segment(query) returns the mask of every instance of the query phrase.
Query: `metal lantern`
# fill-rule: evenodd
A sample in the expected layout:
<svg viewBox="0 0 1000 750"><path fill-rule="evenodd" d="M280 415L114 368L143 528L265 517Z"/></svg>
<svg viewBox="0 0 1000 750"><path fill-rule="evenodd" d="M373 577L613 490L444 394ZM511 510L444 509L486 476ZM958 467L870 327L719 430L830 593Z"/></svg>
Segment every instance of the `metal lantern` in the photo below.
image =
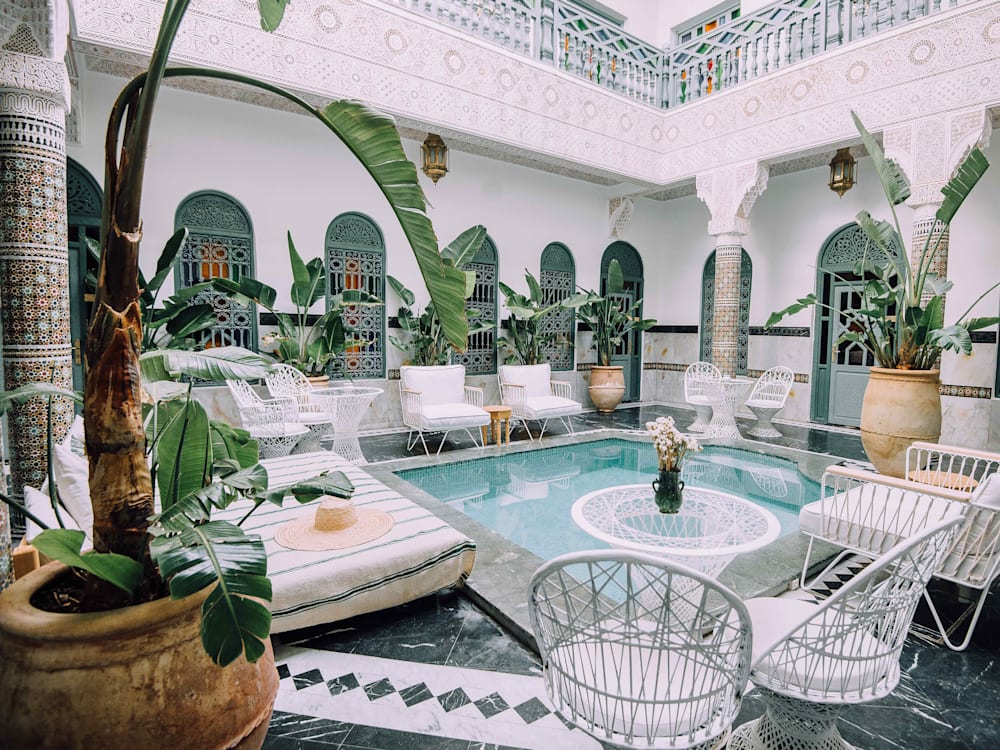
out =
<svg viewBox="0 0 1000 750"><path fill-rule="evenodd" d="M422 170L435 183L448 172L447 146L439 135L430 132L422 145L423 159Z"/></svg>
<svg viewBox="0 0 1000 750"><path fill-rule="evenodd" d="M852 156L849 148L840 148L830 163L830 173L829 188L841 196L855 184L856 161Z"/></svg>

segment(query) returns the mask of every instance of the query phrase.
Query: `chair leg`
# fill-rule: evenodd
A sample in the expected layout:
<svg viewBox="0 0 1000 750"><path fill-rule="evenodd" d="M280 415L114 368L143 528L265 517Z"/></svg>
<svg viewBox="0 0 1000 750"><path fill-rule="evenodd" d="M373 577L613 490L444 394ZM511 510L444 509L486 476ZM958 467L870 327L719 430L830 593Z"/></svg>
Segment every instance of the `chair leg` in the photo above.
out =
<svg viewBox="0 0 1000 750"><path fill-rule="evenodd" d="M837 718L845 706L834 704L821 704L785 697L765 688L758 687L759 693L766 706L765 714L756 720L745 723L735 729L729 739L728 750L854 750L852 746L842 738L837 728Z"/></svg>
<svg viewBox="0 0 1000 750"><path fill-rule="evenodd" d="M520 420L527 433L529 437L529 441L535 441L530 431L528 420L522 417Z"/></svg>
<svg viewBox="0 0 1000 750"><path fill-rule="evenodd" d="M541 430L539 434L539 439L540 441L547 427L548 420L546 419L547 420L543 420L541 426Z"/></svg>
<svg viewBox="0 0 1000 750"><path fill-rule="evenodd" d="M924 590L924 597L939 632L940 640L950 649L954 651L963 651L968 647L989 593L990 586L986 586L981 592L976 602L970 604L960 616L954 620L950 626L946 628L928 591ZM967 627L963 640L957 645L952 640L951 635L971 613L971 619Z"/></svg>
<svg viewBox="0 0 1000 750"><path fill-rule="evenodd" d="M446 441L447 435L451 430L446 430L443 434L441 442L437 451L435 455L439 456L442 449Z"/></svg>
<svg viewBox="0 0 1000 750"><path fill-rule="evenodd" d="M486 445L486 441L484 440L477 442L476 438L473 432L468 429L469 428L464 428L467 434L470 438L475 446L481 449L484 449ZM498 431L501 429L498 425L497 429Z"/></svg>
<svg viewBox="0 0 1000 750"><path fill-rule="evenodd" d="M561 416L559 418L565 427L569 435L575 435L575 432L572 426L572 422L570 416Z"/></svg>

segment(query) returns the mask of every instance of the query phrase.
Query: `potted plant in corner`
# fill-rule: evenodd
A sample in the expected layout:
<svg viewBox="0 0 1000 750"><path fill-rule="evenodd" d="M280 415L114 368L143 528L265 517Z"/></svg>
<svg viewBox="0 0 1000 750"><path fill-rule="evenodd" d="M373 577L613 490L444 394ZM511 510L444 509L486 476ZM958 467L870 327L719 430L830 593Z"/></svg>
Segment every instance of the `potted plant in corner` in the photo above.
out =
<svg viewBox="0 0 1000 750"><path fill-rule="evenodd" d="M569 310L574 314L576 309L586 301L583 295L572 295L547 305L543 305L543 292L537 279L526 269L525 276L529 291L528 295L521 294L502 282L498 285L505 297L505 305L510 314L507 334L498 339L497 344L507 351L509 363L517 365L534 365L547 361L546 350L556 345L569 346L571 342L564 340L565 332L544 329L545 318L562 309Z"/></svg>
<svg viewBox="0 0 1000 750"><path fill-rule="evenodd" d="M942 191L944 197L926 241L918 253L906 253L895 208L910 196L910 183L896 162L888 158L854 112L850 113L875 168L890 207L892 223L874 218L865 210L855 218L868 240L866 255L853 271L860 280L853 285L862 302L858 310L833 310L850 324L837 343L848 341L862 345L874 358L861 410L861 437L868 458L881 473L902 478L905 471L905 453L910 444L918 440L937 442L941 431L941 408L938 365L942 351L950 350L970 355L972 348L971 332L997 324L998 317L968 318L979 301L1000 284L994 282L951 326L944 323L944 296L953 286L931 270L943 235L961 206L990 164L976 147L963 160ZM832 309L812 293L770 316L765 326L772 327L786 316L816 304Z"/></svg>
<svg viewBox="0 0 1000 750"><path fill-rule="evenodd" d="M235 477L244 492L260 477L248 477L231 464L206 464L209 443L203 430L183 430L175 439L179 445L200 449L202 469L192 472L190 489L154 523L153 477L148 462L140 364L143 323L140 311L139 248L142 237L141 194L154 106L163 78L179 76L207 77L262 89L289 101L314 116L352 150L386 196L410 244L448 340L461 350L468 337L464 308L466 274L441 257L414 165L406 159L393 121L355 101L334 102L321 109L280 88L225 70L166 67L189 0L167 0L147 71L128 83L112 107L106 136L105 197L101 231L101 259L86 346L87 377L84 399L85 442L94 552L81 556L78 540L57 529L55 556L82 567L80 595L70 613L51 613L62 622L57 632L35 632L2 645L19 659L36 660L57 683L53 691L32 696L16 690L0 698L0 722L6 743L16 747L117 747L128 748L261 746L276 689L274 664L269 649L267 609L258 600L267 598L266 560L259 542L212 522L209 512L230 492L223 479ZM132 683L128 661L113 675L79 670L80 656L73 644L91 644L104 659L121 650L113 635L141 644L169 643L152 671ZM33 609L31 593L54 572L46 565L0 594L0 625L12 625ZM226 625L221 632L205 627L225 642L226 648L198 645L198 625L220 614ZM280 24L285 0L259 0L262 27L270 32ZM106 580L109 567L138 570L131 595ZM26 705L45 715L35 723L17 718ZM174 658L193 641L201 660ZM231 582L234 571L252 577L253 586ZM159 363L163 374L179 369L173 360ZM227 691L221 700L213 690L221 684ZM47 649L46 636L62 646ZM223 377L242 377L229 367ZM185 515L175 525L168 513ZM57 568L57 579L70 576ZM98 617L107 627L93 627ZM11 684L0 678L0 690Z"/></svg>
<svg viewBox="0 0 1000 750"><path fill-rule="evenodd" d="M344 311L351 306L382 304L381 300L363 290L346 290L329 298L328 309L313 322L309 323L309 310L325 297L326 270L323 258L313 258L307 264L298 253L289 231L287 238L290 263L293 277L290 296L295 309L294 313L281 312L274 308L277 294L274 288L251 277L243 277L237 282L229 279L217 278L211 282L214 287L244 302L251 301L263 307L275 315L279 331L263 340L273 348L273 353L279 361L291 365L307 376L315 386L323 386L329 381L328 370L331 362L351 345L350 330L344 321Z"/></svg>
<svg viewBox="0 0 1000 750"><path fill-rule="evenodd" d="M591 399L600 413L612 413L625 395L623 367L610 365L613 352L624 343L628 334L647 330L657 323L654 319L640 319L637 314L642 303L641 299L626 307L625 299L622 294L624 290L624 277L618 260L612 260L609 266L605 295L601 296L593 291L585 291L572 296L563 302L564 307L575 308L577 317L589 326L593 334L592 347L597 351L598 365L592 365L588 390Z"/></svg>

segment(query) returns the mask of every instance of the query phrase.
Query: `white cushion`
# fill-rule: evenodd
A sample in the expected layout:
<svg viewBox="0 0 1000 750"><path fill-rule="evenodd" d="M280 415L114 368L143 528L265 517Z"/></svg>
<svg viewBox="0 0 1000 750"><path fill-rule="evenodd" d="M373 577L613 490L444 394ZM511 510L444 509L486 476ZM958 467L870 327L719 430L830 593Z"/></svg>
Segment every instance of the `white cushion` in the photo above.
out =
<svg viewBox="0 0 1000 750"><path fill-rule="evenodd" d="M720 708L715 701L692 701L692 696L709 692L709 685L720 684L723 679L720 675L711 680L708 675L718 669L718 659L708 650L684 649L666 650L662 642L651 637L649 646L589 640L568 642L550 650L549 678L557 705L561 702L587 714L591 706L596 714L591 717L596 725L620 733L634 731L638 739L648 732L650 718L658 722L652 733L659 738L683 735L710 722ZM605 693L637 699L671 702L654 708L631 705L624 708ZM674 679L668 679L654 666L660 663L665 671L667 659L678 660L671 670ZM561 671L571 674L570 681L563 681Z"/></svg>
<svg viewBox="0 0 1000 750"><path fill-rule="evenodd" d="M524 394L526 398L535 397L547 397L551 395L551 368L549 363L535 365L503 365L498 369L501 383L506 384L521 385L525 387Z"/></svg>
<svg viewBox="0 0 1000 750"><path fill-rule="evenodd" d="M74 420L66 436L62 442L62 445L69 448L76 455L81 456L85 456L84 423L82 416L77 415Z"/></svg>
<svg viewBox="0 0 1000 750"><path fill-rule="evenodd" d="M872 686L885 676L885 654L890 648L864 631L849 629L843 638L832 638L824 642L821 647L825 654L820 656L799 646L780 647L775 656L756 663L762 654L780 641L796 623L802 623L819 608L815 603L787 598L759 597L744 601L750 616L753 634L751 663L755 664L752 677L771 687L793 684L795 693L832 694L857 691ZM829 627L840 612L829 611L808 624L800 633L810 640Z"/></svg>
<svg viewBox="0 0 1000 750"><path fill-rule="evenodd" d="M75 454L67 447L58 444L53 446L53 472L61 502L80 528L90 534L93 524L93 513L88 485L89 466L86 458Z"/></svg>
<svg viewBox="0 0 1000 750"><path fill-rule="evenodd" d="M973 492L970 498L970 503L992 508L1000 508L1000 473L993 473L982 480Z"/></svg>
<svg viewBox="0 0 1000 750"><path fill-rule="evenodd" d="M991 557L997 553L998 539L1000 532L1000 474L995 473L982 480L971 495L966 521L959 531L952 551L941 566L942 571L952 575L974 578L980 577L985 572L974 567L966 572L962 565L964 557L981 558Z"/></svg>
<svg viewBox="0 0 1000 750"><path fill-rule="evenodd" d="M461 403L446 403L425 406L420 416L420 428L429 431L433 431L486 425L490 423L490 415L484 410L471 404Z"/></svg>
<svg viewBox="0 0 1000 750"><path fill-rule="evenodd" d="M422 406L426 407L437 404L459 403L464 402L465 367L461 365L452 365L448 366L429 366L425 367L405 366L400 369L401 384L403 388L421 393L422 397Z"/></svg>
<svg viewBox="0 0 1000 750"><path fill-rule="evenodd" d="M525 399L524 413L528 418L541 419L578 413L582 410L581 404L573 400L556 396L532 396Z"/></svg>
<svg viewBox="0 0 1000 750"><path fill-rule="evenodd" d="M50 529L60 528L55 512L52 507L48 494L30 486L24 486L24 503L27 510L37 517ZM25 539L30 543L43 529L28 518L25 533ZM74 529L79 529L74 519L63 507L60 512L65 528ZM89 539L90 529L85 530Z"/></svg>

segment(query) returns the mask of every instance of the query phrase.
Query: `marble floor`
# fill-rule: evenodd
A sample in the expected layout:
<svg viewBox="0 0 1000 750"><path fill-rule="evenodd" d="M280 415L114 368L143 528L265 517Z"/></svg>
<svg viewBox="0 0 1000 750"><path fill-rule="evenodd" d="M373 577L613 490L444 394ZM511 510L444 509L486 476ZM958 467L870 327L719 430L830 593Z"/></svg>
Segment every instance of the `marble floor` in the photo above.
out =
<svg viewBox="0 0 1000 750"><path fill-rule="evenodd" d="M523 748L551 750L601 748L601 744L567 724L551 711L544 693L538 658L461 592L445 591L400 607L328 625L273 636L281 684L264 748L275 750L340 748L344 750L457 750ZM958 654L911 635L902 654L902 680L893 695L874 704L850 706L841 720L841 732L850 743L872 750L956 750L1000 748L1000 724L995 719L1000 690L1000 671L995 669L995 655L1000 644L1000 609L991 598L969 650ZM782 423L783 438L767 442L857 461L865 460L857 431L816 429ZM683 428L693 416L690 411L660 404L620 409L611 415L585 414L575 418L575 430L640 429L646 420L671 414ZM406 451L405 433L362 436L361 448L370 462L388 461L422 453L417 449ZM763 707L752 689L745 699L737 724L759 716ZM448 439L444 452L472 447L465 434ZM929 614L921 609L917 620L929 623ZM513 440L527 438L519 426Z"/></svg>

